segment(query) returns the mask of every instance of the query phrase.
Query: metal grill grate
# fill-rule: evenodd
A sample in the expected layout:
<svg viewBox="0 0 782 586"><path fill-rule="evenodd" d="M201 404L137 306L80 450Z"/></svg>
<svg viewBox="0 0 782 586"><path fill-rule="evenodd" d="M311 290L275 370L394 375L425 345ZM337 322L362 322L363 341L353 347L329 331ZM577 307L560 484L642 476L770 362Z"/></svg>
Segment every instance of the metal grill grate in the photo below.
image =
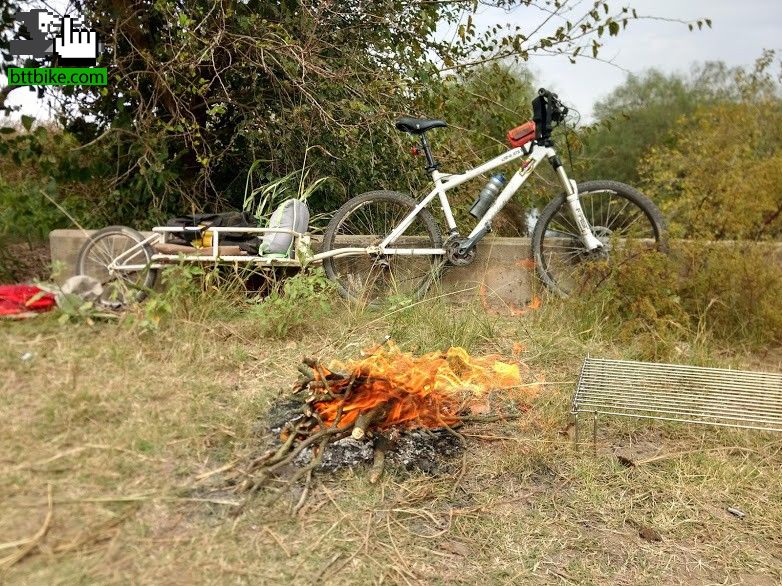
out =
<svg viewBox="0 0 782 586"><path fill-rule="evenodd" d="M600 359L586 357L573 400L572 412L577 420L579 413L604 414L770 431L782 431L782 374L631 361Z"/></svg>

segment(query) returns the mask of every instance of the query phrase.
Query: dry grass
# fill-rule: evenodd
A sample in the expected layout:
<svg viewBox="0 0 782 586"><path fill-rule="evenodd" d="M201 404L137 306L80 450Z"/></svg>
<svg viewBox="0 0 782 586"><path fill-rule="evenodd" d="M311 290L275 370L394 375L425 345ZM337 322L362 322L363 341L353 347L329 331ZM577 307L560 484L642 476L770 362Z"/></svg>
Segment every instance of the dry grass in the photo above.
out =
<svg viewBox="0 0 782 586"><path fill-rule="evenodd" d="M608 419L600 425L597 458L587 449L573 452L567 414L573 379L585 353L624 357L634 349L613 346L588 325L563 317L563 308L553 304L523 318L487 318L473 307L445 308L434 302L384 316L340 312L319 322L316 331L281 340L259 338L257 323L245 316L207 322L179 320L151 334L127 323L59 326L53 315L25 323L2 324L0 414L0 560L31 544L25 556L0 568L7 583L46 584L99 583L330 583L449 584L590 583L595 584L726 583L771 584L782 582L782 442L777 436ZM435 477L388 472L378 485L370 485L364 469L315 478L310 496L296 517L289 514L299 495L292 491L270 505L270 493L261 493L237 508L239 497L224 489L222 470L262 449L267 438L263 421L268 405L296 379L296 362L304 355L348 357L392 334L405 349L424 351L458 342L474 352L515 353L550 384L545 385L528 419L465 429L469 442L464 461L452 461L448 472ZM710 362L780 369L780 359L709 351ZM637 459L672 453L673 457L625 469L613 455L618 451ZM707 349L686 347L682 358L700 361ZM647 541L638 534L646 526L658 532L662 541ZM748 513L742 520L725 511L734 506ZM51 519L46 523L48 486L52 491Z"/></svg>

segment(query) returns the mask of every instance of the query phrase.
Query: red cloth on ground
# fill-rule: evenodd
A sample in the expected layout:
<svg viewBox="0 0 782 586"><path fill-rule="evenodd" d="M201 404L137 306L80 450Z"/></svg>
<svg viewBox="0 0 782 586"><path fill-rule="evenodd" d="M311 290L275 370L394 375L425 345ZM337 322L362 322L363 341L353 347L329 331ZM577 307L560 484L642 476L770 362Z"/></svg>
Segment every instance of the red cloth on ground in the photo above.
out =
<svg viewBox="0 0 782 586"><path fill-rule="evenodd" d="M44 293L39 296L42 291L39 287L28 285L0 285L0 315L13 315L33 311L41 312L51 310L55 305L55 296L50 293Z"/></svg>

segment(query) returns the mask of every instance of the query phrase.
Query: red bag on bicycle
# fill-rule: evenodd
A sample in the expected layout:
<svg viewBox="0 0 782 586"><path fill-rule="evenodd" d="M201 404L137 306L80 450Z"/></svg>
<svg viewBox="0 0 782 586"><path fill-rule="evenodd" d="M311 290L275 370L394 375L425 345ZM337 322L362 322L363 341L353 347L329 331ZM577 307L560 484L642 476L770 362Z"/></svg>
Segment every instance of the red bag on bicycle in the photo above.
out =
<svg viewBox="0 0 782 586"><path fill-rule="evenodd" d="M507 136L510 145L515 148L522 146L535 138L536 128L534 121L529 121L521 125L508 131Z"/></svg>

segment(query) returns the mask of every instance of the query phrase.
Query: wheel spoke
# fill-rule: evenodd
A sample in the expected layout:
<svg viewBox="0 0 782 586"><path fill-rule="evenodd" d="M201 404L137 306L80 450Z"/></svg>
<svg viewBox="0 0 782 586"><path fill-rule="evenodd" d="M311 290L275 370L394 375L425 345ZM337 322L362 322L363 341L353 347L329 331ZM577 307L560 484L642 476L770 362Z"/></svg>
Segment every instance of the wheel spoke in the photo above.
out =
<svg viewBox="0 0 782 586"><path fill-rule="evenodd" d="M660 227L655 224L653 218L644 206L654 208L651 202L640 205L637 201L638 196L629 196L612 188L585 191L580 197L584 214L594 234L603 244L603 248L590 252L583 246L579 232L574 225L566 202L562 202L557 210L539 219L543 224L538 236L537 269L546 284L563 294L587 290L591 287L590 280L596 284L604 280L598 274L614 260L619 251L628 249L630 240L646 239L659 241Z"/></svg>
<svg viewBox="0 0 782 586"><path fill-rule="evenodd" d="M396 295L416 297L425 290L441 259L436 256L391 255L376 257L367 254L328 258L324 263L328 274L337 281L344 296L373 304L385 297ZM342 247L354 247L363 248L377 245L397 227L400 223L414 208L413 202L394 194L382 195L358 203L338 218L332 234L327 234L328 243L324 241L325 249L336 249ZM394 245L401 247L440 248L439 238L419 215Z"/></svg>
<svg viewBox="0 0 782 586"><path fill-rule="evenodd" d="M143 290L153 284L156 272L150 269L151 251L147 246L140 246L144 239L142 235L128 228L116 227L97 232L85 245L79 255L78 266L80 274L96 278L104 287L103 299L110 299L124 303L138 299L143 296ZM143 268L134 270L109 270L109 266L119 257L124 255L119 266L131 264L143 265Z"/></svg>

